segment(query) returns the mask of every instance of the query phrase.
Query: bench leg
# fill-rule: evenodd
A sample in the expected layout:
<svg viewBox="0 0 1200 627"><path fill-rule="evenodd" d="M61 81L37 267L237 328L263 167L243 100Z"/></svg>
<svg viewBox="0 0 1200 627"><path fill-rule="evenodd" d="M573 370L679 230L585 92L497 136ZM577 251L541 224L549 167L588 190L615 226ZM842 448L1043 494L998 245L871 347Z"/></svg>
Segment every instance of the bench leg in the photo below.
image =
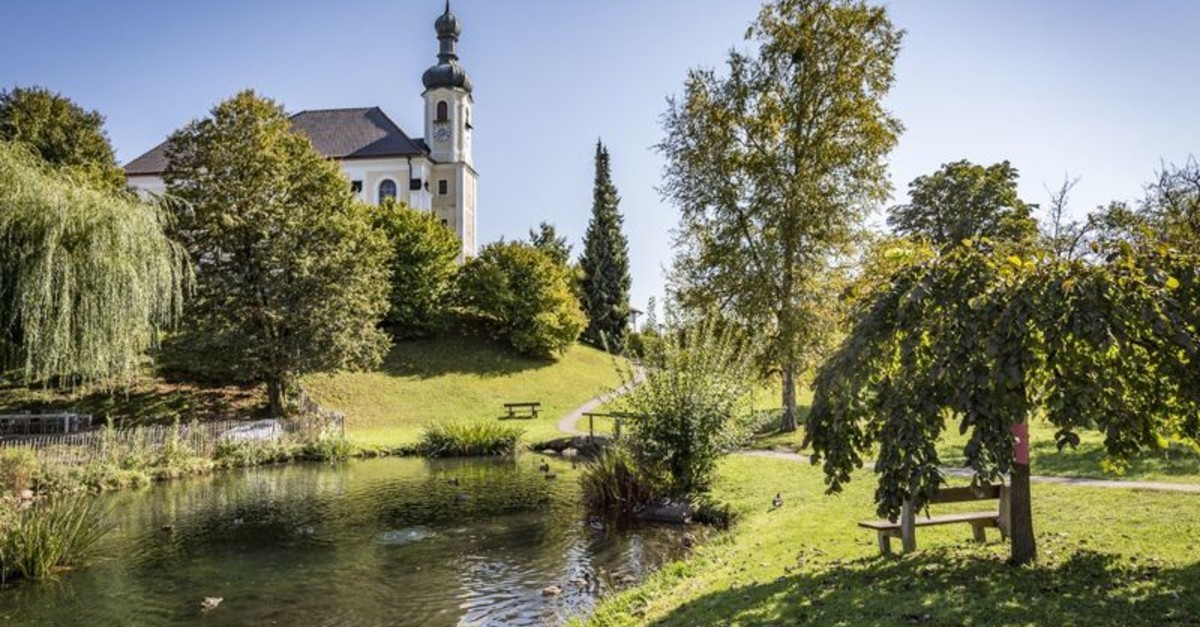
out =
<svg viewBox="0 0 1200 627"><path fill-rule="evenodd" d="M987 540L986 535L985 527L982 525L972 525L974 535L974 539L979 543L986 543Z"/></svg>
<svg viewBox="0 0 1200 627"><path fill-rule="evenodd" d="M879 547L881 555L890 555L892 554L890 541L891 537L888 533L881 531L877 533Z"/></svg>

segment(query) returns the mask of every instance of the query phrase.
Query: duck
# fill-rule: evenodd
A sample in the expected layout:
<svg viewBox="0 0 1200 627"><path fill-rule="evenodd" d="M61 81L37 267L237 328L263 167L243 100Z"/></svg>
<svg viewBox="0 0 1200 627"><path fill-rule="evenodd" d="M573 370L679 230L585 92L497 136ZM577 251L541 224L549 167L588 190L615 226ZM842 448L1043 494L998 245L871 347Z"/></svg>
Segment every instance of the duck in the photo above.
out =
<svg viewBox="0 0 1200 627"><path fill-rule="evenodd" d="M547 480L551 480L556 478L557 476L555 473L547 472L544 475Z"/></svg>
<svg viewBox="0 0 1200 627"><path fill-rule="evenodd" d="M454 500L458 503L464 503L468 501L469 497L465 494L461 493L457 493Z"/></svg>
<svg viewBox="0 0 1200 627"><path fill-rule="evenodd" d="M447 483L452 486L459 486L460 484L460 479L456 477L447 480Z"/></svg>
<svg viewBox="0 0 1200 627"><path fill-rule="evenodd" d="M547 462L543 462L538 466L538 470L544 473L549 473L550 469L550 467L548 463Z"/></svg>
<svg viewBox="0 0 1200 627"><path fill-rule="evenodd" d="M206 597L201 603L201 611L204 613L208 613L218 608L224 599L220 597Z"/></svg>
<svg viewBox="0 0 1200 627"><path fill-rule="evenodd" d="M781 493L777 493L772 501L773 509L778 509L782 507L784 503L782 498Z"/></svg>

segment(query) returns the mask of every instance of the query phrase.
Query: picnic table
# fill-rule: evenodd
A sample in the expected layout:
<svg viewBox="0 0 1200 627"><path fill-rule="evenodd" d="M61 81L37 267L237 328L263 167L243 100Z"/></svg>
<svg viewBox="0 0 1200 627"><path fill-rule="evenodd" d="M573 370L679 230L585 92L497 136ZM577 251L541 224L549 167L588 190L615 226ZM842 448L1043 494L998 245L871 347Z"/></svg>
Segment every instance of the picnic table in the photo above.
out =
<svg viewBox="0 0 1200 627"><path fill-rule="evenodd" d="M532 418L537 418L541 407L541 403L536 401L531 401L527 402L518 402L504 403L504 406L507 411L507 417L511 419L517 417L518 411L523 412L528 412Z"/></svg>

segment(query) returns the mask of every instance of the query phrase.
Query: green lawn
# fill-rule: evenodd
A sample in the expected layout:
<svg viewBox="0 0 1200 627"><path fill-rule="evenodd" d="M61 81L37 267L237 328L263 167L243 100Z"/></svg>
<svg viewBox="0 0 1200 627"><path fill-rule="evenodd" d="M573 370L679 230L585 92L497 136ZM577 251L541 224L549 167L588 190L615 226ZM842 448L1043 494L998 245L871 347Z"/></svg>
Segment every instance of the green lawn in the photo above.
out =
<svg viewBox="0 0 1200 627"><path fill-rule="evenodd" d="M610 355L585 346L574 346L559 361L537 360L519 357L502 347L481 340L469 338L448 338L398 343L381 367L371 372L312 376L303 382L311 397L323 406L345 412L349 437L362 444L377 446L397 446L415 442L423 425L433 420L501 420L504 402L541 401L541 417L511 421L527 429L526 441L557 438L556 421L589 400L620 385L619 377Z"/></svg>
<svg viewBox="0 0 1200 627"><path fill-rule="evenodd" d="M874 476L863 471L842 496L824 496L823 476L817 468L792 462L735 456L723 462L715 496L732 504L741 516L734 529L697 550L690 560L663 568L642 585L605 600L589 622L594 625L745 625L893 626L914 624L935 626L1066 625L1200 625L1200 551L1200 495L1041 485L1034 485L1035 528L1041 556L1036 566L1015 569L1003 563L1008 549L991 530L988 545L973 545L968 525L918 530L919 552L903 558L878 556L874 534L856 527L856 520L873 517ZM773 494L781 491L786 505L778 511L768 511Z"/></svg>
<svg viewBox="0 0 1200 627"><path fill-rule="evenodd" d="M1034 474L1119 480L1155 481L1181 483L1200 483L1200 452L1181 444L1174 443L1162 450L1147 450L1138 455L1121 474L1106 470L1104 462L1105 454L1102 435L1096 432L1080 431L1081 443L1078 448L1059 451L1054 440L1055 427L1040 418L1031 422L1032 465ZM755 439L750 448L762 450L785 450L808 453L802 447L804 434L802 429L791 433L767 432ZM961 465L965 460L962 453L967 437L958 434L956 424L949 424L938 446L940 457L947 466ZM802 422L807 415L812 398L811 391L803 390L798 395ZM774 399L762 393L756 401L756 407L778 409L778 401L773 406L766 404Z"/></svg>

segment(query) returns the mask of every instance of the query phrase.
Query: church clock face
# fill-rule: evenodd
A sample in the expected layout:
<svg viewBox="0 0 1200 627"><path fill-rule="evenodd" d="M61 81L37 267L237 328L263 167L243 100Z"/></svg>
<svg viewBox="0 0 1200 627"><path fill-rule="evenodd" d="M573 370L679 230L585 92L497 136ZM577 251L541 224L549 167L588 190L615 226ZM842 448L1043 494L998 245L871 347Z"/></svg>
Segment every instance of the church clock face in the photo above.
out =
<svg viewBox="0 0 1200 627"><path fill-rule="evenodd" d="M448 141L451 137L451 130L447 127L443 126L435 129L433 133L433 137L435 141L442 142Z"/></svg>

